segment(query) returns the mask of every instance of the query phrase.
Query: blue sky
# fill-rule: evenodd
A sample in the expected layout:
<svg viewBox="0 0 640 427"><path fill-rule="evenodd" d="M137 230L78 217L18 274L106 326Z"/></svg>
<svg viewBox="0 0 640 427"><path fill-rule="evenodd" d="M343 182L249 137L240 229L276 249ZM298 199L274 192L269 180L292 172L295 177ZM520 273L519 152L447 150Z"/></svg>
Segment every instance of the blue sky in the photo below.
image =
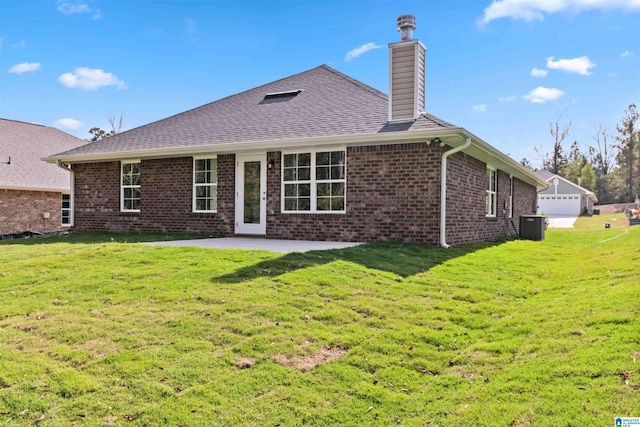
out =
<svg viewBox="0 0 640 427"><path fill-rule="evenodd" d="M142 0L0 0L0 117L54 126L84 139L92 126L109 129L108 118L123 116L124 129L130 129L325 63L382 91L388 93L388 43L400 40L394 21L401 14L417 15L417 28L413 35L427 46L427 111L449 122L465 128L518 161L525 157L536 165L535 145L547 151L553 145L548 126L562 115L561 125L573 121L567 145L576 140L584 147L593 143L594 127L603 123L612 134L629 103L640 103L640 0L472 0L458 1L412 0L290 1Z"/></svg>

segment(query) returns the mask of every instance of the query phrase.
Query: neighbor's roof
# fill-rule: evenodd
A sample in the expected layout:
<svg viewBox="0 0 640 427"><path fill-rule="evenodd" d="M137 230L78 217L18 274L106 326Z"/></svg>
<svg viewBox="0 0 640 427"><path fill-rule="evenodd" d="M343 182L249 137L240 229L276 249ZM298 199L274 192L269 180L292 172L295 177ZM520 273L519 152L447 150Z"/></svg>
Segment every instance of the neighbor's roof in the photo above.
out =
<svg viewBox="0 0 640 427"><path fill-rule="evenodd" d="M328 66L322 65L312 69L190 110L45 159L69 163L230 153L290 150L334 144L381 144L397 142L426 141L437 137L451 147L462 145L466 138L471 138L473 143L465 152L526 181L532 185L545 186L545 182L515 161L467 131L427 113L422 113L417 119L399 122L388 122L388 99L387 95Z"/></svg>
<svg viewBox="0 0 640 427"><path fill-rule="evenodd" d="M52 127L0 118L0 189L67 192L70 188L70 174L54 164L44 162L40 158L81 146L87 142Z"/></svg>
<svg viewBox="0 0 640 427"><path fill-rule="evenodd" d="M94 144L90 144L57 156L70 161L78 157L151 152L174 149L195 148L219 149L232 144L234 150L249 144L296 140L419 130L456 128L450 124L427 113L414 122L388 124L387 95L328 66L321 66L202 106L119 134ZM295 96L267 96L265 95L300 90Z"/></svg>

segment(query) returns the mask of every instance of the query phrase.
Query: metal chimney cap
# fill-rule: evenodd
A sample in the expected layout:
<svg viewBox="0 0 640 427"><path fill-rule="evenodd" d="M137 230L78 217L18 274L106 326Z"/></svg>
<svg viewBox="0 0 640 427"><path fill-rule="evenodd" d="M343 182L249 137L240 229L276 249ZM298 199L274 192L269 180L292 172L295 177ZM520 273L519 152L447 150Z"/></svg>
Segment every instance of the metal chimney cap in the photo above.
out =
<svg viewBox="0 0 640 427"><path fill-rule="evenodd" d="M413 35L413 31L416 27L416 19L414 15L403 15L397 18L397 31L401 32L401 40L404 41L411 40Z"/></svg>
<svg viewBox="0 0 640 427"><path fill-rule="evenodd" d="M416 28L416 17L413 15L403 15L397 18L397 31L401 31L406 28L406 29L415 30Z"/></svg>

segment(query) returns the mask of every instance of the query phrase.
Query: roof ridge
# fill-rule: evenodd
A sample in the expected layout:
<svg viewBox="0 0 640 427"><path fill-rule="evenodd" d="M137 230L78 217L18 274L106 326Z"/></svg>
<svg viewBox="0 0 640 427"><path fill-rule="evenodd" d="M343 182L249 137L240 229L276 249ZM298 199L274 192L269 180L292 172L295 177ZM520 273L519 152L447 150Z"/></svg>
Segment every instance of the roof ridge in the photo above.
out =
<svg viewBox="0 0 640 427"><path fill-rule="evenodd" d="M27 122L19 120L12 119L0 118L0 120L8 121L16 123L19 123L31 125L45 127L50 127L48 126L37 123L29 122Z"/></svg>
<svg viewBox="0 0 640 427"><path fill-rule="evenodd" d="M323 68L330 72L334 73L335 75L344 79L345 80L350 82L363 89L368 91L373 94L380 97L385 100L388 100L388 95L372 87L335 69L325 64L321 64L318 68Z"/></svg>

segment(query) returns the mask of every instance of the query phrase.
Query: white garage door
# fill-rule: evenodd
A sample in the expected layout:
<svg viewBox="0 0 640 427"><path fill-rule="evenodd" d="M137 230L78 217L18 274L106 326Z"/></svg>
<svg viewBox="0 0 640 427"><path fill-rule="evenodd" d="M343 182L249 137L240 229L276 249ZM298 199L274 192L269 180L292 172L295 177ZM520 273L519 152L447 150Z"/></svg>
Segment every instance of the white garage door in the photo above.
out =
<svg viewBox="0 0 640 427"><path fill-rule="evenodd" d="M547 215L580 215L580 195L540 195L538 198L538 213L541 214L543 213Z"/></svg>

